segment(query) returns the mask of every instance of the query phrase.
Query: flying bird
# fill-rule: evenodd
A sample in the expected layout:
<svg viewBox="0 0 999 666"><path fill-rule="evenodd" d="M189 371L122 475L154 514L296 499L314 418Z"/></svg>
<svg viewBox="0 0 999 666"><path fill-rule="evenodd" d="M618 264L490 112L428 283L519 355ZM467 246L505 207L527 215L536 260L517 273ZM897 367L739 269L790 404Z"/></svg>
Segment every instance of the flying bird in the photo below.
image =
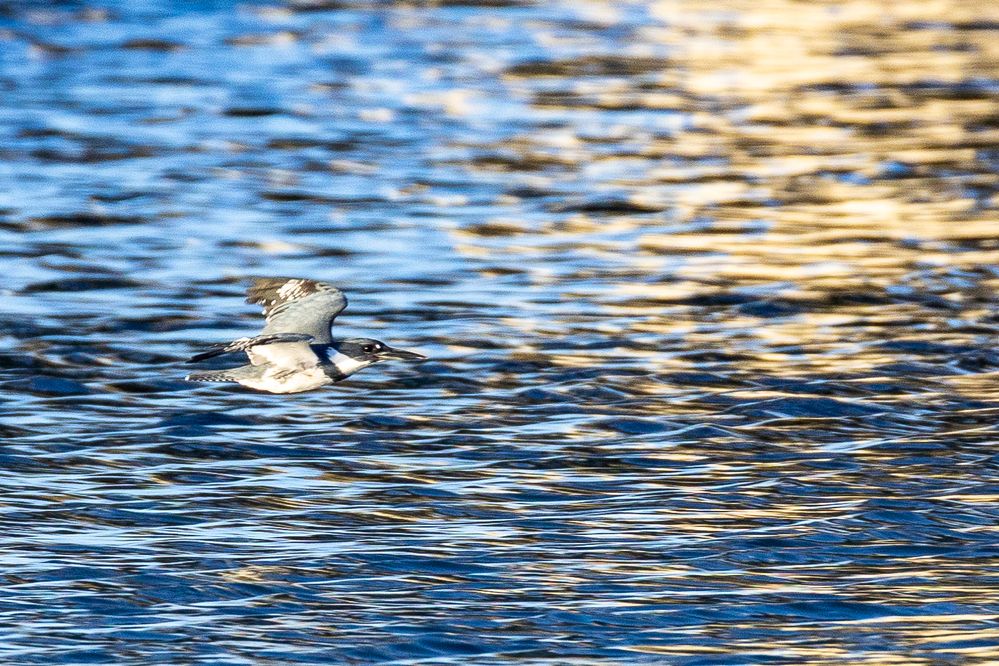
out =
<svg viewBox="0 0 999 666"><path fill-rule="evenodd" d="M295 393L313 390L344 379L372 364L391 359L413 361L427 358L417 353L393 348L377 340L366 338L333 339L331 332L333 321L347 306L347 299L341 291L332 285L307 279L291 278L258 278L247 291L247 303L262 305L266 323L260 334L213 346L189 359L189 364L231 352L245 352L251 364L225 370L189 374L186 380L202 382L233 382L257 390L275 393Z"/></svg>

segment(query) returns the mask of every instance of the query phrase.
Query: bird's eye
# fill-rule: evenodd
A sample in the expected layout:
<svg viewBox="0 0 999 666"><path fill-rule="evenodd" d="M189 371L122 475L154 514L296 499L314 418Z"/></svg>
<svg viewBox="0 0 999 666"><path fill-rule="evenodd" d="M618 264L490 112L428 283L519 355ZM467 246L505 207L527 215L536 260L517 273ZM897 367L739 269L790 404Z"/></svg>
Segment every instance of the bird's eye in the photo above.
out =
<svg viewBox="0 0 999 666"><path fill-rule="evenodd" d="M365 353L371 353L375 351L377 346L369 344L363 346L362 349Z"/></svg>

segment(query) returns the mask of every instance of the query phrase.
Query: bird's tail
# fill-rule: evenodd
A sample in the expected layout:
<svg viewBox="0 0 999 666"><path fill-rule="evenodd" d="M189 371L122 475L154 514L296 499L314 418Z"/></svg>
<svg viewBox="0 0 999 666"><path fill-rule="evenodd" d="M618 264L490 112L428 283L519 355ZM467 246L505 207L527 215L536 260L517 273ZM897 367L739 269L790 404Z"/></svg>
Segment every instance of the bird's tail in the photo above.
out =
<svg viewBox="0 0 999 666"><path fill-rule="evenodd" d="M195 382L239 382L238 378L234 373L227 371L214 371L210 372L193 373L186 376L184 380Z"/></svg>

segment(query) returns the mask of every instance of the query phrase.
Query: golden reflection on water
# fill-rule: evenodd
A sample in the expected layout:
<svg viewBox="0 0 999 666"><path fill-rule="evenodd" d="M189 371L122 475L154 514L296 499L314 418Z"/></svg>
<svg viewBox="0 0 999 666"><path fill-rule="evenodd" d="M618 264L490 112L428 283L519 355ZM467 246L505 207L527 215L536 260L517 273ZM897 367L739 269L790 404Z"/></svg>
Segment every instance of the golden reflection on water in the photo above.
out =
<svg viewBox="0 0 999 666"><path fill-rule="evenodd" d="M560 117L566 128L520 135L501 147L512 162L475 161L476 170L531 163L530 187L557 187L568 179L586 182L598 198L625 202L620 208L570 210L541 225L516 216L517 196L505 198L512 210L483 225L457 228L458 250L482 259L526 258L568 247L611 265L620 275L612 293L566 294L565 299L597 300L609 316L632 316L633 331L683 336L687 344L753 352L743 368L858 373L898 359L877 350L877 342L906 336L921 314L906 302L863 304L865 295L889 300L894 289L931 292L969 326L990 313L982 296L999 286L999 277L989 271L999 263L999 221L994 166L983 153L999 144L995 91L969 82L999 78L999 42L990 28L999 17L997 6L965 1L905 3L764 1L707 3L676 0L647 5L657 23L640 27L625 51L573 60L553 58L508 69L505 79L511 92L546 118ZM766 322L754 317L716 316L713 329L704 325L705 310L688 305L704 298L760 291L801 311ZM612 109L649 114L672 111L683 117L663 133L624 120L609 127L593 128L584 112ZM578 354L551 357L558 365L583 365L597 358ZM606 25L623 20L621 13L584 5ZM950 344L974 342L977 331L952 332L940 338ZM527 312L513 327L537 333L544 327ZM971 289L953 289L955 274L976 272ZM662 368L677 364L659 352L625 352L651 355ZM553 284L553 276L534 275L534 284ZM481 242L500 234L508 243ZM553 38L539 28L539 41Z"/></svg>

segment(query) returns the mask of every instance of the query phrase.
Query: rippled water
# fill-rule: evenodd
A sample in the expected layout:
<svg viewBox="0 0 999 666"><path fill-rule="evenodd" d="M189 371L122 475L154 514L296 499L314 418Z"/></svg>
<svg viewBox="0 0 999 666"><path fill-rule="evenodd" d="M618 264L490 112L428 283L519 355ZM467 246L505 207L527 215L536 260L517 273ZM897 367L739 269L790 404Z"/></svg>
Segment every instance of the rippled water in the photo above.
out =
<svg viewBox="0 0 999 666"><path fill-rule="evenodd" d="M0 2L0 407L2 498L0 653L8 663L607 663L986 663L999 658L996 292L999 261L999 9L960 0L925 3L745 1L411 3L301 1L284 4L110 0L103 2ZM347 290L352 306L336 327L430 355L422 365L380 365L330 389L290 397L182 382L191 352L258 330L259 314L241 295L253 275L290 275L329 280Z"/></svg>

